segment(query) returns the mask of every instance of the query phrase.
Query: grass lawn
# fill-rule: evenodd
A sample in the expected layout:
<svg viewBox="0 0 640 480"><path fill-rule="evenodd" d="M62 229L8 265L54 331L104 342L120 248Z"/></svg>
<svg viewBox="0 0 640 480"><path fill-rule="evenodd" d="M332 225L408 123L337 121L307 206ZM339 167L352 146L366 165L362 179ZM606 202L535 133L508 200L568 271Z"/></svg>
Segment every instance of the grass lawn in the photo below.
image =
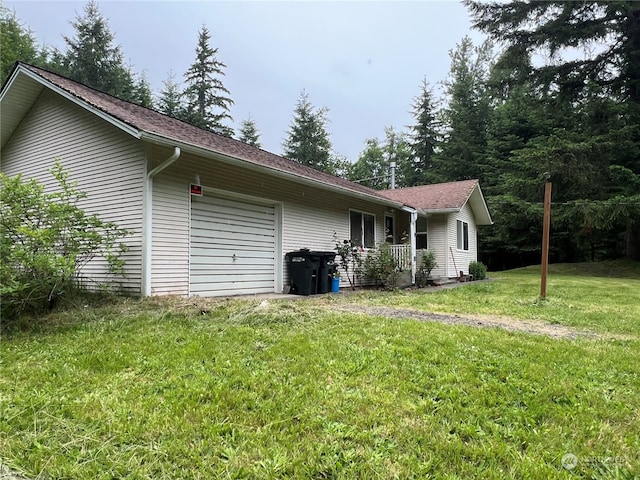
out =
<svg viewBox="0 0 640 480"><path fill-rule="evenodd" d="M547 301L538 301L539 280L537 268L501 272L496 280L443 291L364 292L290 301L215 300L197 305L180 299L120 300L96 306L71 308L44 318L31 330L4 335L1 344L0 462L32 478L108 479L115 478L499 478L638 478L640 468L640 264L610 264L601 270L592 266L551 266ZM349 303L390 306L448 313L507 316L524 320L539 320L597 332L600 338L559 339L500 330L395 319L339 312L334 307Z"/></svg>

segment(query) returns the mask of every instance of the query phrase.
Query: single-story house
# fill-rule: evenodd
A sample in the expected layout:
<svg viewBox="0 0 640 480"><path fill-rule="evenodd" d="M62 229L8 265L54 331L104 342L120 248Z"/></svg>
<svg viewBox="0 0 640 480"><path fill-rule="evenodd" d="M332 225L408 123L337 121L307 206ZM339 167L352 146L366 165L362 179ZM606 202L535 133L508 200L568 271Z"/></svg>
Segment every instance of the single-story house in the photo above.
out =
<svg viewBox="0 0 640 480"><path fill-rule="evenodd" d="M435 277L450 278L458 277L462 271L467 276L469 263L478 259L478 226L489 225L493 223L479 184L478 180L460 181L403 188L379 192L388 198L402 203L416 210L417 216L415 227L415 241L419 266L421 253L428 249L433 250L436 254L437 267L430 274Z"/></svg>
<svg viewBox="0 0 640 480"><path fill-rule="evenodd" d="M289 280L284 254L302 248L327 251L335 249L335 239L350 239L365 250L387 240L414 277L416 250L421 244L420 218L425 217L436 227L439 213L431 213L392 197L396 193L380 192L316 170L233 139L203 130L154 111L110 96L64 77L24 63L17 63L0 92L0 169L10 176L21 174L26 178L33 178L53 188L56 182L48 172L57 158L87 196L81 205L85 210L132 232L124 241L129 248L125 256L126 277L118 283L124 292L135 295L188 295L211 296L284 292ZM478 187L458 213L469 218L470 257L475 255L475 225L469 216L481 193ZM86 281L104 282L107 275L105 261L94 260L81 272ZM401 241L404 232L408 234L408 243ZM466 270L467 260L457 268Z"/></svg>

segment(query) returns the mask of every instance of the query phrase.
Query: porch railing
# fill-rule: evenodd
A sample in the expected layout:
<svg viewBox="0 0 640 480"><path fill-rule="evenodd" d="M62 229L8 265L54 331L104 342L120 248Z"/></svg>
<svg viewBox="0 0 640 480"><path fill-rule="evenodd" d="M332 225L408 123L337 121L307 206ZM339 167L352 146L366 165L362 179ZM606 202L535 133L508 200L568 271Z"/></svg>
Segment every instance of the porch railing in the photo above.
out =
<svg viewBox="0 0 640 480"><path fill-rule="evenodd" d="M400 244L398 245L391 245L391 253L398 263L399 267L403 270L411 269L411 246L404 244Z"/></svg>

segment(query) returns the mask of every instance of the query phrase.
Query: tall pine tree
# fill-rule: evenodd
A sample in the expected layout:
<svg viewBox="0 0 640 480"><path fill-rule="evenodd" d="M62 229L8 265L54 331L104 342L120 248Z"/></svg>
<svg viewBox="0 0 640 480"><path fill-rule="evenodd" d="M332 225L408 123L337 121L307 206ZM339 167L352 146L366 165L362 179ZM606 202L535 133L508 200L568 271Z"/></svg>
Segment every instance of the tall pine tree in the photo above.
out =
<svg viewBox="0 0 640 480"><path fill-rule="evenodd" d="M185 74L186 87L184 93L186 101L186 120L194 125L229 137L233 136L233 128L226 123L233 121L229 108L234 104L229 91L222 82L221 77L225 75L224 70L227 66L217 58L218 49L213 49L210 45L211 34L204 24L198 35L195 60Z"/></svg>
<svg viewBox="0 0 640 480"><path fill-rule="evenodd" d="M31 31L21 24L14 11L11 11L0 4L0 82L4 82L16 61L23 61L29 63L40 63L43 59L44 54L38 47Z"/></svg>
<svg viewBox="0 0 640 480"><path fill-rule="evenodd" d="M438 179L434 172L433 160L440 142L440 124L437 110L438 106L431 88L425 77L421 85L420 93L414 100L411 112L415 122L410 128L410 143L413 154L411 161L404 164L402 173L405 186L414 186L429 183L435 183Z"/></svg>
<svg viewBox="0 0 640 480"><path fill-rule="evenodd" d="M294 116L288 132L288 136L283 144L284 156L294 161L328 173L334 173L331 151L332 147L326 127L328 121L326 116L327 112L326 108L315 109L309 101L308 94L302 91L294 112Z"/></svg>
<svg viewBox="0 0 640 480"><path fill-rule="evenodd" d="M447 104L443 111L443 119L445 128L443 145L435 163L434 173L443 181L454 181L475 178L483 180L484 168L484 151L486 147L486 131L489 118L490 104L486 87L491 60L491 47L488 43L476 48L469 37L465 37L450 54L451 60L451 67L448 80L444 83L447 100Z"/></svg>
<svg viewBox="0 0 640 480"><path fill-rule="evenodd" d="M106 18L100 12L97 2L92 0L84 7L84 15L78 16L72 24L75 30L74 38L64 37L67 47L64 53L56 52L53 56L59 70L74 80L123 99L132 101L136 100L134 80L129 68L124 64L123 55L120 46L114 44L114 36L111 32Z"/></svg>

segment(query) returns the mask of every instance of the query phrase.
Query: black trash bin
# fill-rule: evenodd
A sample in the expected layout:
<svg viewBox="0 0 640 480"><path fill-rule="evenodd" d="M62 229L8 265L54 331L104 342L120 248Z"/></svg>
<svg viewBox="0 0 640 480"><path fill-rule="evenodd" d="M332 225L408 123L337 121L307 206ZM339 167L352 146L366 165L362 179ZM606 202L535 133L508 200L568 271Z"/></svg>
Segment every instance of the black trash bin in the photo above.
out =
<svg viewBox="0 0 640 480"><path fill-rule="evenodd" d="M289 267L290 279L290 293L301 295L305 295L316 294L318 290L318 276L320 265L320 257L316 252L312 252L306 249L290 252L285 255Z"/></svg>
<svg viewBox="0 0 640 480"><path fill-rule="evenodd" d="M321 251L317 252L311 252L317 254L320 259L320 263L318 275L318 282L317 293L322 294L327 293L331 291L331 279L336 269L335 262L336 253L328 251Z"/></svg>

